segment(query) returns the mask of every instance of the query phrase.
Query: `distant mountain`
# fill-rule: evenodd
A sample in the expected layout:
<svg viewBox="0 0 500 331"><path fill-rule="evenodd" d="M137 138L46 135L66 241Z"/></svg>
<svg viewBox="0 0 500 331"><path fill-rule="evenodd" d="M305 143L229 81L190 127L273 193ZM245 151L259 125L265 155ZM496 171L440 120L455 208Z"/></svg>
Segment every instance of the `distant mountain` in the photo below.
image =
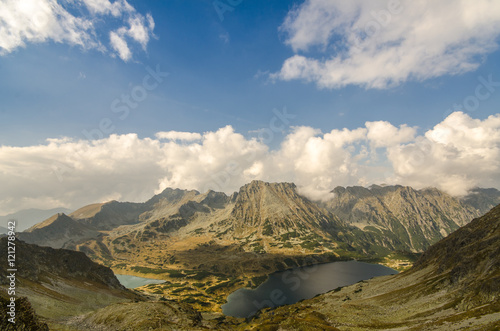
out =
<svg viewBox="0 0 500 331"><path fill-rule="evenodd" d="M70 214L57 214L19 234L19 238L31 243L80 251L78 256L50 258L52 250L46 247L38 248L44 254L32 253L45 267L39 266L29 258L31 264L23 266L29 281L51 284L56 283L57 274L45 274L46 269L63 261L63 265L56 268L62 278L84 275L97 290L96 279L82 271L88 263L81 265L75 260L85 254L94 261L111 267L118 273L164 279L167 283L147 286L141 290L168 301L161 303L134 303L108 306L91 315L73 321L72 326L82 329L108 329L115 318L134 327L155 327L156 323L149 313L157 310L163 316L158 323L179 321L170 328L187 328L244 329L363 329L419 328L424 321L441 326L452 319L485 325L492 319L490 312L499 309L491 300L498 297L498 221L499 207L469 224L470 220L480 215L484 207L495 201L496 191L477 189L469 197L455 198L433 188L418 190L405 186L337 187L330 201L315 202L301 195L294 183L269 183L254 180L232 195L211 191L200 193L193 190L167 189L143 203L111 202L88 205ZM237 288L258 286L270 273L303 265L354 258L382 262L393 256L397 260L428 250L412 270L389 278L374 279L294 305L276 309L274 318L265 312L241 327L229 319L205 320L185 303L206 311L219 311L225 297ZM55 298L50 304L55 308L39 306L43 300L40 293L30 289L25 293L44 318L62 307ZM66 263L79 265L76 274L66 272ZM73 289L69 292L58 292L71 297L76 293L84 298L83 292ZM110 296L113 300L123 296L122 290L116 289L120 294ZM109 288L114 282L102 273ZM110 299L107 295L101 297L103 306ZM63 287L79 284L64 281ZM75 314L76 305L69 308L70 314ZM482 204L481 195L490 199ZM43 275L39 278L35 274L41 270ZM470 321L469 316L481 317Z"/></svg>
<svg viewBox="0 0 500 331"><path fill-rule="evenodd" d="M500 289L500 204L483 216L471 222L429 248L412 269L394 276L379 277L321 295L309 300L263 312L249 322L238 326L239 330L279 330L371 330L375 329L394 330L499 330L500 322L498 317Z"/></svg>
<svg viewBox="0 0 500 331"><path fill-rule="evenodd" d="M210 191L203 194L193 190L167 189L144 203L112 202L88 205L72 213L63 220L58 220L57 230L52 230L54 219L46 221L43 226L31 228L19 236L28 242L55 247L75 247L88 240L100 238L99 233L105 231L106 239L99 239L100 245L86 245L90 250L84 249L88 254L113 256L114 251L123 254L131 251L130 246L139 247L135 241L145 242L176 237L186 239L204 236L209 240L237 243L246 251L274 253L307 254L312 251L318 253L330 252L337 256L348 255L360 258L386 255L393 251L405 251L420 252L480 214L480 210L472 205L477 199L471 198L459 200L436 189L415 190L405 186L338 187L333 190L333 199L322 203L312 201L298 193L294 183L268 183L254 180L232 195ZM474 193L474 197L487 194L494 201L495 192L486 190Z"/></svg>
<svg viewBox="0 0 500 331"><path fill-rule="evenodd" d="M480 214L483 215L495 206L500 204L500 191L494 188L475 188L470 190L466 196L460 198L464 203L469 205L479 210Z"/></svg>
<svg viewBox="0 0 500 331"><path fill-rule="evenodd" d="M368 232L377 233L407 245L402 249L408 249L414 252L421 252L435 242L464 225L475 217L480 216L481 212L457 198L453 197L434 188L418 190L408 187L398 185L394 186L383 186L373 185L369 188L359 187L338 187L333 190L334 197L325 203L325 208L346 222Z"/></svg>
<svg viewBox="0 0 500 331"><path fill-rule="evenodd" d="M49 246L55 248L74 248L75 244L84 240L98 238L101 234L101 233L78 222L62 213L53 216L42 222L35 225L23 232L17 233L18 238L26 242L42 246Z"/></svg>
<svg viewBox="0 0 500 331"><path fill-rule="evenodd" d="M46 210L38 209L28 209L17 211L17 212L2 216L0 216L0 226L5 227L7 226L7 222L12 219L16 220L16 232L23 231L57 213L65 213L67 214L71 212L71 209L60 207Z"/></svg>
<svg viewBox="0 0 500 331"><path fill-rule="evenodd" d="M139 215L146 211L145 204L112 201L107 203L102 203L89 205L72 212L69 216L81 223L97 230L111 230L121 225L125 225L137 223L139 220Z"/></svg>

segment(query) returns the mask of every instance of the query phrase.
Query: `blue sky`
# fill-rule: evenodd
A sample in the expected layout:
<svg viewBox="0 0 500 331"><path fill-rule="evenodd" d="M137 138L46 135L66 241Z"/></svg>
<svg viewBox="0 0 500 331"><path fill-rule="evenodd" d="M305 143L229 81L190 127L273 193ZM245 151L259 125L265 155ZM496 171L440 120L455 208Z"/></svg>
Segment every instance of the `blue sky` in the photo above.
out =
<svg viewBox="0 0 500 331"><path fill-rule="evenodd" d="M149 138L169 148L205 148L209 133L222 134L220 130L228 126L247 149L255 148L258 158L241 164L241 175L231 175L213 188L229 192L251 179L302 181L305 192L316 198L333 186L385 182L398 182L416 186L437 186L452 193L461 192L473 186L499 183L490 179L496 168L479 178L463 171L464 164L447 164L438 170L445 173L454 168L453 179L427 182L416 174L421 164L408 174L404 171L405 149L413 148L443 127L457 125L471 130L488 128L491 147L488 162L497 162L499 143L490 139L499 132L496 124L500 98L500 86L480 100L474 97L481 79L500 81L498 35L500 18L494 1L484 0L456 5L452 0L437 4L426 1L427 11L406 1L392 12L387 1L343 3L339 1L240 1L196 1L192 0L130 1L87 0L82 2L43 0L38 4L58 4L66 13L46 12L48 20L58 20L60 29L37 25L42 11L29 0L20 1L34 8L18 8L15 1L3 0L4 12L11 11L16 21L12 22L0 14L0 23L5 29L0 38L0 145L3 149L4 176L12 169L26 169L26 174L9 181L12 187L37 183L38 194L5 187L0 197L0 212L41 205L76 207L80 204L110 198L142 200L168 185L198 189L211 188L195 170L164 165L165 159L150 159L159 167L152 178L136 180L147 182L133 194L125 193L122 185L131 170L120 172L99 193L83 190L72 199L63 198L78 188L77 183L105 175L102 169L88 169L86 173L77 159L89 159L97 144L106 145L111 135L124 136L133 132L140 143ZM300 168L301 160L289 158L285 143L303 145L302 155L340 155L333 149L319 144L314 152L307 151L316 140L327 141L325 134L346 128L350 137L342 147L351 163L309 159L312 164L323 164L325 168ZM139 91L149 73L148 68L168 72L168 76L145 94L127 116L115 111L120 99ZM38 147L48 170L61 163L70 179L35 180L47 174L34 170L41 157L33 155ZM60 139L55 148L60 153L80 141L90 155L75 157L56 153L49 157L47 139ZM367 123L387 123L383 132L394 132L400 139L381 138L374 129L360 138L352 138L357 129L369 130ZM263 139L276 115L284 109L291 115L281 131L272 130L273 139ZM170 131L197 133L202 138L161 140L155 134ZM91 28L65 21L60 17L72 17L92 23ZM231 161L224 159L212 172L223 173ZM475 143L449 147L467 154ZM58 193L45 193L55 180L60 187ZM113 42L113 34L126 45L126 53ZM433 29L422 34L422 16ZM284 177L282 168L272 166L287 163L291 172ZM222 19L215 7L222 4L228 5ZM352 39L359 29L362 42L355 44ZM442 145L457 140L450 136L447 141L431 140ZM455 110L463 112L446 122L446 118ZM457 177L468 185L456 189ZM325 170L335 166L336 172L330 175ZM107 130L98 129L104 119ZM464 155L459 153L454 157L463 160ZM75 32L84 37L74 40ZM307 142L298 138L303 133Z"/></svg>

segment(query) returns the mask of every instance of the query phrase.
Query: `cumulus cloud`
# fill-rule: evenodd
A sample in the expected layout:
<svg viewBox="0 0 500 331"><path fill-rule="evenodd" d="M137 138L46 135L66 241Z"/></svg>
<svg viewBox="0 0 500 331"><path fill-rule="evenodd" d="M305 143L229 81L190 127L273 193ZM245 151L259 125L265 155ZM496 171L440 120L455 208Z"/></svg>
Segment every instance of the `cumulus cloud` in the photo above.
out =
<svg viewBox="0 0 500 331"><path fill-rule="evenodd" d="M0 55L5 55L29 43L39 43L51 41L59 43L66 43L73 46L79 46L86 50L91 49L96 49L102 52L110 51L112 55L117 55L124 61L130 60L132 56L132 42L140 44L144 51L153 33L154 23L152 16L148 14L145 16L139 13L125 0L117 0L113 2L106 0L61 1L53 0L5 0L0 3ZM76 16L68 11L69 7L78 9L80 15ZM109 50L107 45L108 41L97 37L100 35L109 35ZM118 21L118 28L102 22ZM110 16L114 20L107 20Z"/></svg>
<svg viewBox="0 0 500 331"><path fill-rule="evenodd" d="M399 84L408 80L423 80L444 75L454 75L473 70L481 64L481 57L497 49L497 38L500 33L500 3L494 0L436 1L426 0L420 1L376 0L372 1L354 0L350 1L332 0L306 0L303 4L290 11L280 29L286 36L286 42L297 54L289 58L284 62L280 71L271 75L273 79L290 80L299 79L309 82L315 82L320 88L339 88L350 84L363 86L367 88L385 88ZM307 56L306 53L319 54Z"/></svg>
<svg viewBox="0 0 500 331"><path fill-rule="evenodd" d="M178 140L187 141L191 141L200 140L202 137L202 135L198 133L185 132L173 131L169 131L167 132L157 132L155 136L159 139Z"/></svg>
<svg viewBox="0 0 500 331"><path fill-rule="evenodd" d="M471 188L475 186L500 187L500 114L493 115L482 121L475 119L461 112L455 112L415 141L410 143L390 147L386 153L393 166L396 181L419 187L426 186L434 186L456 195L464 195Z"/></svg>
<svg viewBox="0 0 500 331"><path fill-rule="evenodd" d="M413 140L417 132L416 128L409 127L406 125L401 125L399 129L394 126L390 123L386 121L379 121L375 122L367 122L366 126L368 130L367 137L373 144L376 147L387 147L398 144L408 142Z"/></svg>
<svg viewBox="0 0 500 331"><path fill-rule="evenodd" d="M317 129L305 126L293 127L286 135L279 148L271 150L263 141L237 133L231 126L204 133L170 131L157 133L155 138L140 138L135 134L115 135L99 140L48 139L45 144L25 147L0 146L0 214L32 207L44 208L62 206L75 209L86 204L113 199L125 201L143 201L167 187L194 189L204 192L210 189L231 193L253 179L295 182L303 194L313 199L328 198L331 190L337 185L403 184L419 188L433 186L458 196L475 186L500 187L500 113L480 121L457 111L428 131L418 135L416 129L407 125L395 126L387 121L367 122L361 128L336 130L324 133Z"/></svg>

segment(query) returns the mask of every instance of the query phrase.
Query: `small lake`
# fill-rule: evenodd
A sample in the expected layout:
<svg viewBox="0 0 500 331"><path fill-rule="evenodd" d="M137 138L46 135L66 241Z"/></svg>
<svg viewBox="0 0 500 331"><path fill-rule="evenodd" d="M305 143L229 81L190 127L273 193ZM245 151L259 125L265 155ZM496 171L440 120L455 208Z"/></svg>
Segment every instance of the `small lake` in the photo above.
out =
<svg viewBox="0 0 500 331"><path fill-rule="evenodd" d="M131 289L142 286L150 284L156 284L163 283L166 281L162 280L161 280L146 278L128 275L123 275L115 274L115 275L121 284L127 288Z"/></svg>
<svg viewBox="0 0 500 331"><path fill-rule="evenodd" d="M360 281L369 279L378 276L397 274L396 270L380 265L354 261L349 261L345 262L334 262L293 269L269 275L267 280L255 289L240 289L230 294L227 298L227 303L222 306L223 313L228 316L241 317L249 317L255 314L259 310L266 307L275 307L288 304L292 304L304 299L309 299L319 294L325 293L336 288L351 285Z"/></svg>

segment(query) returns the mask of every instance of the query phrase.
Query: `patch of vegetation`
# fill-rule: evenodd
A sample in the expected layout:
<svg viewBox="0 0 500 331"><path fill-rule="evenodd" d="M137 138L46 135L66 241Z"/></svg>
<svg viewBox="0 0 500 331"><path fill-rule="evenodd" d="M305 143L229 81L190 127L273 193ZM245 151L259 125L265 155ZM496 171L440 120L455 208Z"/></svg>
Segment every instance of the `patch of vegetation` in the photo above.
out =
<svg viewBox="0 0 500 331"><path fill-rule="evenodd" d="M185 282L184 284L178 283L170 283L168 284L163 285L163 288L180 287L185 286Z"/></svg>
<svg viewBox="0 0 500 331"><path fill-rule="evenodd" d="M177 288L171 291L172 292L169 292L173 294L182 292L186 290L187 290L191 289L187 287L180 287L178 288Z"/></svg>
<svg viewBox="0 0 500 331"><path fill-rule="evenodd" d="M290 258L285 258L284 261L285 262L287 266L291 267L295 267L299 265L292 259Z"/></svg>
<svg viewBox="0 0 500 331"><path fill-rule="evenodd" d="M264 222L263 228L262 235L268 236L272 236L273 235L273 231L271 223L266 218L265 224Z"/></svg>
<svg viewBox="0 0 500 331"><path fill-rule="evenodd" d="M206 278L212 275L212 273L208 271L202 270L203 271L199 271L193 276L190 278L197 280L201 280Z"/></svg>
<svg viewBox="0 0 500 331"><path fill-rule="evenodd" d="M198 282L191 284L196 287L200 288L205 286L205 283Z"/></svg>
<svg viewBox="0 0 500 331"><path fill-rule="evenodd" d="M299 235L296 231L292 231L281 235L280 240L283 241L287 241L291 238L295 238L299 237Z"/></svg>
<svg viewBox="0 0 500 331"><path fill-rule="evenodd" d="M253 288L255 288L257 287L267 280L268 276L266 275L262 275L264 276L260 276L252 277L251 280L253 284Z"/></svg>
<svg viewBox="0 0 500 331"><path fill-rule="evenodd" d="M211 287L207 288L206 293L208 294L212 294L217 290L221 288L227 287L231 287L233 285L238 282L238 279L232 279L232 280L215 285Z"/></svg>
<svg viewBox="0 0 500 331"><path fill-rule="evenodd" d="M300 246L306 249L312 250L316 248L321 246L321 244L320 243L316 241L306 240L307 241L303 241L300 245L302 245Z"/></svg>
<svg viewBox="0 0 500 331"><path fill-rule="evenodd" d="M206 302L198 300L190 296L189 296L185 298L180 301L183 302L191 304L198 304L202 306L210 306L210 304Z"/></svg>
<svg viewBox="0 0 500 331"><path fill-rule="evenodd" d="M135 266L131 268L133 271L146 274L150 273L151 274L163 274L168 273L169 277L176 278L183 278L187 275L177 270L161 269L156 269L145 267L139 266Z"/></svg>

